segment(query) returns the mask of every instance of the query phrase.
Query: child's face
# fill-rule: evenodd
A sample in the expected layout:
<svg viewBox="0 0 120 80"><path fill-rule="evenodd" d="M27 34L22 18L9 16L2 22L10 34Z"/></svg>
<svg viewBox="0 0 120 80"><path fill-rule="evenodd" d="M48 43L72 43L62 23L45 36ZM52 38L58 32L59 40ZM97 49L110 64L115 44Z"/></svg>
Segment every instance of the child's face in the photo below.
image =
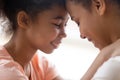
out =
<svg viewBox="0 0 120 80"><path fill-rule="evenodd" d="M53 7L52 9L48 10L46 10L40 13L36 19L36 20L30 23L30 27L27 31L27 36L29 40L29 42L32 46L33 47L36 49L40 49L42 51L46 53L50 53L59 46L59 45L62 41L63 38L66 37L65 30L65 26L68 19L68 15L64 8L57 6Z"/></svg>
<svg viewBox="0 0 120 80"><path fill-rule="evenodd" d="M86 38L95 45L95 47L99 48L100 49L101 49L107 45L108 43L105 42L109 42L108 39L107 35L106 37L106 32L107 32L105 28L105 24L103 24L103 19L95 12L94 8L91 8L91 11L85 8L80 4L76 4L72 2L68 1L67 4L67 9L71 17L71 19L75 21L79 26L79 28L81 35L82 38Z"/></svg>

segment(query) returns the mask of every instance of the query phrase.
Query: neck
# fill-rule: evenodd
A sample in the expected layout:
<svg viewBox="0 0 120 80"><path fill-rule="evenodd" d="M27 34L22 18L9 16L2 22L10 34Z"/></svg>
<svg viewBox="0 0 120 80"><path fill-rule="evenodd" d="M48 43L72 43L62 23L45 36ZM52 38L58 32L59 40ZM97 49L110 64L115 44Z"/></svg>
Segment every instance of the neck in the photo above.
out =
<svg viewBox="0 0 120 80"><path fill-rule="evenodd" d="M24 68L30 61L36 52L38 50L31 47L29 46L31 45L26 44L28 43L24 41L26 40L21 40L24 38L20 39L19 38L17 39L16 37L16 40L13 36L10 41L5 45L5 47L10 55L11 55L13 59L17 62Z"/></svg>

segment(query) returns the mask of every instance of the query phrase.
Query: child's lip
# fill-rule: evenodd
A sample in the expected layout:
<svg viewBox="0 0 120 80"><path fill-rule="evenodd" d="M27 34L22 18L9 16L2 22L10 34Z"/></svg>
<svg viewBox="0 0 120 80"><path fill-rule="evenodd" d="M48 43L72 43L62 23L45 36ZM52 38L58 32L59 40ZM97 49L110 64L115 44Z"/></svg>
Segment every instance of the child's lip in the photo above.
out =
<svg viewBox="0 0 120 80"><path fill-rule="evenodd" d="M58 48L59 44L60 46L61 41L56 41L58 42L52 42L52 45L55 47L53 48Z"/></svg>

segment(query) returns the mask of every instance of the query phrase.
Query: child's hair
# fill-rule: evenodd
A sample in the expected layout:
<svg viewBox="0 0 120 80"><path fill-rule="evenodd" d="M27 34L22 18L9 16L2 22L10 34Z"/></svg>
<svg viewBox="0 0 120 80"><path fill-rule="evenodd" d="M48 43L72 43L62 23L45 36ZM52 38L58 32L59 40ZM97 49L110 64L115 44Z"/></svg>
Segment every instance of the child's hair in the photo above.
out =
<svg viewBox="0 0 120 80"><path fill-rule="evenodd" d="M16 24L17 26L17 22L16 18L19 11L24 11L32 18L36 17L37 14L43 11L52 8L50 7L54 7L54 5L57 5L61 7L65 8L65 0L0 0L0 17L6 17L9 22L9 26L10 25L8 28L10 29L8 30L13 32L15 31L17 27Z"/></svg>
<svg viewBox="0 0 120 80"><path fill-rule="evenodd" d="M71 1L75 3L76 4L82 4L83 8L84 6L85 8L90 10L90 7L92 3L92 0L69 0L67 1ZM112 4L118 4L120 7L120 0L105 0L105 2Z"/></svg>

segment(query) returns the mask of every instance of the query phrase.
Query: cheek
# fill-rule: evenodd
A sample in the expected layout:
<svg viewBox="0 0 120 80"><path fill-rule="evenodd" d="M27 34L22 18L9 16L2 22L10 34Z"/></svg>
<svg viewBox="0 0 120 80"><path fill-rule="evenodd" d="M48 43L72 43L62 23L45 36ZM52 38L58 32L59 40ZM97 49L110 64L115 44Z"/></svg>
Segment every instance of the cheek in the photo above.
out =
<svg viewBox="0 0 120 80"><path fill-rule="evenodd" d="M56 28L55 27L52 31L51 29L51 38L53 35L53 38L55 38L60 34L60 30Z"/></svg>
<svg viewBox="0 0 120 80"><path fill-rule="evenodd" d="M86 21L84 21L80 23L80 27L79 27L81 35L89 38L96 39L98 37L96 36L97 34L96 30L95 25L90 22Z"/></svg>
<svg viewBox="0 0 120 80"><path fill-rule="evenodd" d="M94 20L91 19L93 18L88 18L90 17L86 18L85 18L81 21L80 26L81 26L81 30L88 31L93 31L97 29L97 26Z"/></svg>
<svg viewBox="0 0 120 80"><path fill-rule="evenodd" d="M40 42L38 43L42 43L46 42L47 43L54 40L55 38L56 40L56 38L59 34L60 31L58 31L60 30L51 25L47 24L42 24L44 25L40 24L42 25L37 26L39 25L35 26L34 26L30 29L28 34L31 39L35 39L33 40L37 42L36 43Z"/></svg>
<svg viewBox="0 0 120 80"><path fill-rule="evenodd" d="M81 21L80 24L79 29L81 33L85 33L89 31L90 30L90 26L88 22L84 21Z"/></svg>
<svg viewBox="0 0 120 80"><path fill-rule="evenodd" d="M52 26L47 28L43 31L43 29L41 33L43 39L45 39L51 41L55 40L59 34L60 31Z"/></svg>

